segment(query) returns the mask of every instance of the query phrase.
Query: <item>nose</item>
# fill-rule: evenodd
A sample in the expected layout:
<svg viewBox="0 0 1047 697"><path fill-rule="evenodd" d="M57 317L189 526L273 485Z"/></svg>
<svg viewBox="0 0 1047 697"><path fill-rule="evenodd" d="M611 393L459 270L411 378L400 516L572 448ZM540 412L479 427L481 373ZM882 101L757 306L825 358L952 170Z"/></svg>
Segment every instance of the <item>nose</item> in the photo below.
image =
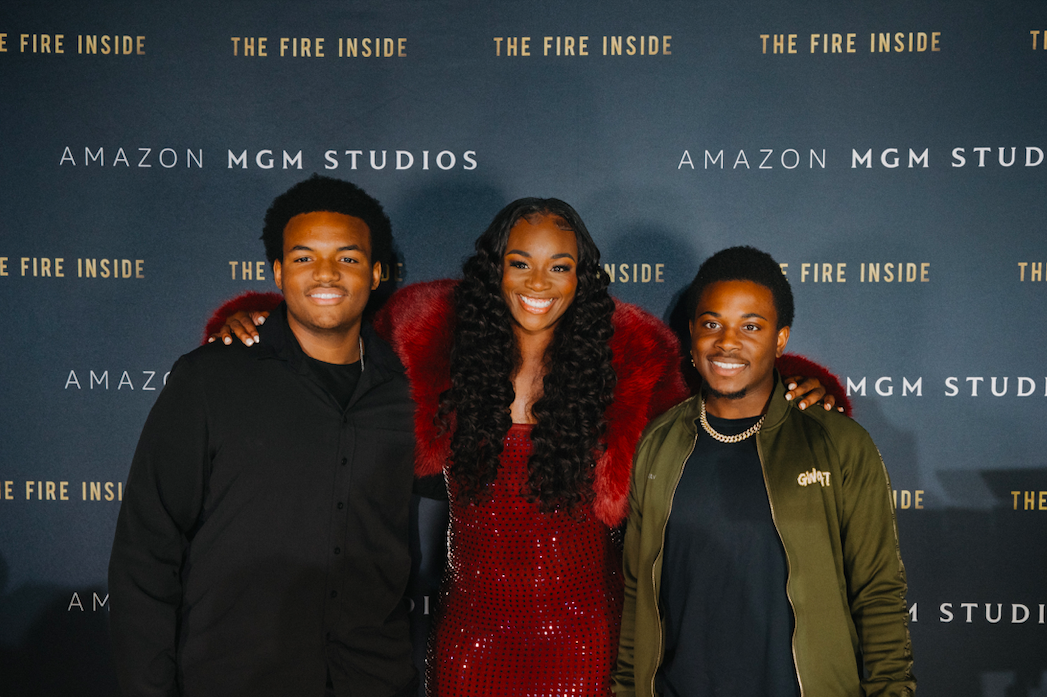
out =
<svg viewBox="0 0 1047 697"><path fill-rule="evenodd" d="M337 266L334 261L320 257L314 266L314 278L319 282L331 282L339 277Z"/></svg>
<svg viewBox="0 0 1047 697"><path fill-rule="evenodd" d="M550 282L547 276L546 271L540 268L533 268L527 278L526 285L529 289L537 291L542 291L546 289L550 286Z"/></svg>
<svg viewBox="0 0 1047 697"><path fill-rule="evenodd" d="M719 348L726 351L733 350L740 347L741 344L738 329L731 327L724 327L720 333L716 343Z"/></svg>

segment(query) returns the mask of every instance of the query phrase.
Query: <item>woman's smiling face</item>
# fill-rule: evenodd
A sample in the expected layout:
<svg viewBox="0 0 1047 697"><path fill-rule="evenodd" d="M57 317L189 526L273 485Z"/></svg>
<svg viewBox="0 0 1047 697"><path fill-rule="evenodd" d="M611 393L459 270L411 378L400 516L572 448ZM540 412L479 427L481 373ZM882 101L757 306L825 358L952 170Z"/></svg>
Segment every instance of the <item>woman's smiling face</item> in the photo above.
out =
<svg viewBox="0 0 1047 697"><path fill-rule="evenodd" d="M511 228L503 258L502 295L511 313L516 331L534 335L551 334L558 322L574 300L577 284L578 246L575 234L559 216L541 215L521 219Z"/></svg>

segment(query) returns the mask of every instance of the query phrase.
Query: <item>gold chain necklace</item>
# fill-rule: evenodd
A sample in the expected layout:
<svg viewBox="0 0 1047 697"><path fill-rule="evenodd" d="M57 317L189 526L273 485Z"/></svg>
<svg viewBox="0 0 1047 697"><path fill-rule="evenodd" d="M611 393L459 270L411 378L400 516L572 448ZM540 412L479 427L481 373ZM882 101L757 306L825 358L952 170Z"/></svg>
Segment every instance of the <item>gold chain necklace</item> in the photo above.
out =
<svg viewBox="0 0 1047 697"><path fill-rule="evenodd" d="M706 412L705 399L701 398L700 414L699 421L704 430L713 438L721 443L732 444L744 441L759 431L766 417L766 414L762 415L758 421L745 431L736 435L728 436L721 434L712 428L708 421Z"/></svg>

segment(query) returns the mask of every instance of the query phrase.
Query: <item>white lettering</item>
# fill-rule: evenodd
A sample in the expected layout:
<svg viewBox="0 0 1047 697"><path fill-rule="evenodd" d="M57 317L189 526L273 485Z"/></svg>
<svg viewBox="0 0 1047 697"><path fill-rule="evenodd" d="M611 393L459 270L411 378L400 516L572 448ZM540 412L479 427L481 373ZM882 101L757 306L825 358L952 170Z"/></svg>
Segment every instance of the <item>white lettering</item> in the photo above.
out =
<svg viewBox="0 0 1047 697"><path fill-rule="evenodd" d="M302 168L302 151L300 150L292 158L287 151L283 151L283 169L288 169L289 166L301 170Z"/></svg>
<svg viewBox="0 0 1047 697"><path fill-rule="evenodd" d="M847 396L851 396L852 392L856 392L860 394L860 396L866 396L866 379L864 376L858 384L854 384L848 375L847 380L847 387L846 392Z"/></svg>
<svg viewBox="0 0 1047 697"><path fill-rule="evenodd" d="M236 165L240 165L243 169L247 169L248 166L247 161L247 150L245 150L237 157L231 150L227 151L228 156L227 161L227 168L232 168Z"/></svg>
<svg viewBox="0 0 1047 697"><path fill-rule="evenodd" d="M910 393L914 393L918 396L922 396L922 377L918 378L914 384L910 384L907 378L903 377L903 397Z"/></svg>
<svg viewBox="0 0 1047 697"><path fill-rule="evenodd" d="M452 152L444 150L439 153L436 158L436 165L442 170L447 170L451 169L455 166L456 160L455 156ZM449 157L449 163L445 167L443 163L445 155Z"/></svg>
<svg viewBox="0 0 1047 697"><path fill-rule="evenodd" d="M161 165L165 168L172 168L176 166L177 162L177 153L173 149L169 148L165 148L160 151L158 159ZM174 158L170 165L165 162L165 153L169 153Z"/></svg>
<svg viewBox="0 0 1047 697"><path fill-rule="evenodd" d="M100 385L105 384L105 389L108 389L108 371L104 371L101 377L97 377L92 369L90 372L90 381L89 388L93 390L93 387L96 383Z"/></svg>

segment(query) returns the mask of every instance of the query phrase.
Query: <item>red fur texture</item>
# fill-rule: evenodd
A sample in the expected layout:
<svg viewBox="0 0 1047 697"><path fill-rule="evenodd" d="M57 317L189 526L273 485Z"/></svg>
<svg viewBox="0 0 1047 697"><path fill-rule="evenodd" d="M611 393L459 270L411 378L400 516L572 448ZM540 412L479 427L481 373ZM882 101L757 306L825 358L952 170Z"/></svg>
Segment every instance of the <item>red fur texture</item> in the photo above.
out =
<svg viewBox="0 0 1047 697"><path fill-rule="evenodd" d="M450 387L450 356L453 343L453 289L456 282L444 280L410 285L395 293L376 316L374 322L375 331L388 341L405 366L416 406L415 418L416 454L415 463L416 473L421 476L441 473L450 456L450 432L442 432L436 420L440 394Z"/></svg>
<svg viewBox="0 0 1047 697"><path fill-rule="evenodd" d="M614 333L611 342L614 369L618 378L614 400L607 410L606 449L596 465L593 509L597 518L612 528L622 523L628 513L628 496L634 452L647 422L689 395L680 368L681 353L678 341L666 325L639 307L615 300ZM441 473L450 456L450 433L442 432L436 421L440 394L450 386L450 356L453 343L453 291L456 281L445 280L409 285L396 292L374 318L375 331L389 342L405 366L415 404L416 473L423 476ZM803 375L817 377L850 416L851 405L838 379L825 368L801 356L785 354L776 363L783 376ZM273 310L283 298L276 293L246 293L222 305L207 324L205 337L218 330L236 310Z"/></svg>
<svg viewBox="0 0 1047 697"><path fill-rule="evenodd" d="M633 454L648 420L688 396L679 368L680 355L677 340L664 324L635 306L617 302L613 322L616 329L611 341L614 368L618 377L614 401L607 411L608 424L605 451L596 466L594 513L605 525L616 526L626 518ZM388 339L406 367L417 409L415 419L416 449L416 471L420 476L440 473L450 456L450 433L441 433L436 421L440 394L450 386L450 354L453 341L453 280L410 285L397 292L375 318L375 330Z"/></svg>

